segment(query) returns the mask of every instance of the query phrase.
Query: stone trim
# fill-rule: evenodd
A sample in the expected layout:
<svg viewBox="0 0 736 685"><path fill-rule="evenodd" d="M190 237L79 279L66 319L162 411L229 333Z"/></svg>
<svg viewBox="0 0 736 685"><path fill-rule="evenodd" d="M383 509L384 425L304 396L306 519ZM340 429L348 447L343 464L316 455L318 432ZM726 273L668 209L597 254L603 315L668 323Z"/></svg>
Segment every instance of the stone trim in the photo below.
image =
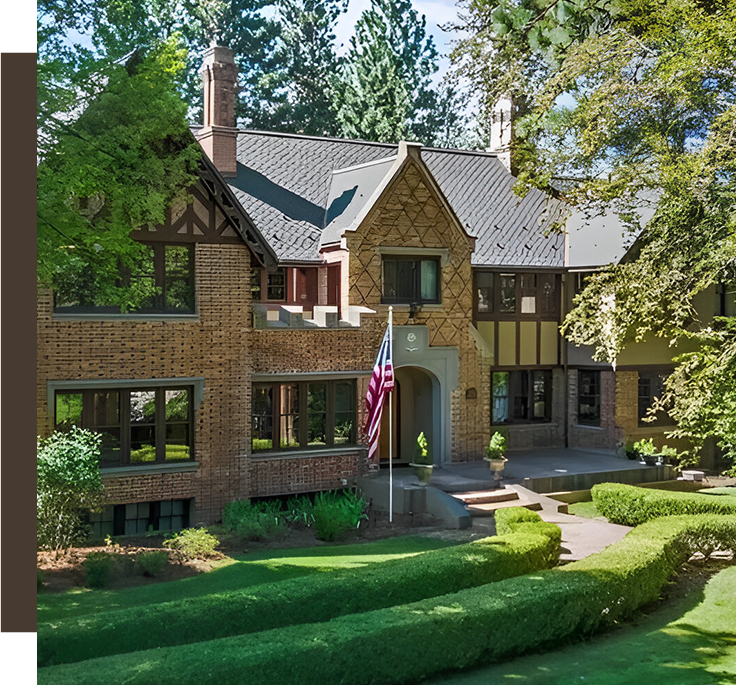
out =
<svg viewBox="0 0 736 685"><path fill-rule="evenodd" d="M129 476L154 474L171 473L190 472L198 470L199 466L196 461L189 461L189 462L162 464L111 467L107 468L102 467L100 471L102 479Z"/></svg>
<svg viewBox="0 0 736 685"><path fill-rule="evenodd" d="M199 314L125 314L103 313L98 314L88 313L52 313L52 321L129 321L176 322L199 322L200 318Z"/></svg>
<svg viewBox="0 0 736 685"><path fill-rule="evenodd" d="M348 380L363 376L368 376L372 375L372 370L358 370L354 371L341 371L337 372L333 371L308 372L286 373L255 373L250 376L253 383L289 381L297 380L301 381L320 380Z"/></svg>
<svg viewBox="0 0 736 685"><path fill-rule="evenodd" d="M72 380L53 380L47 381L47 404L50 423L53 425L54 415L54 398L56 390L101 389L155 387L167 386L172 387L178 387L193 386L194 391L193 396L195 410L200 405L204 398L204 377L187 377L183 378L126 379L94 379Z"/></svg>
<svg viewBox="0 0 736 685"><path fill-rule="evenodd" d="M417 247L395 246L388 246L378 245L375 249L380 256L389 255L410 256L423 257L427 256L440 257L440 267L446 267L449 262L450 248L435 248Z"/></svg>
<svg viewBox="0 0 736 685"><path fill-rule="evenodd" d="M255 461L281 460L288 459L306 459L315 457L338 456L357 456L367 451L368 448L364 446L354 446L356 447L335 448L320 450L303 450L267 452L250 455L250 460Z"/></svg>

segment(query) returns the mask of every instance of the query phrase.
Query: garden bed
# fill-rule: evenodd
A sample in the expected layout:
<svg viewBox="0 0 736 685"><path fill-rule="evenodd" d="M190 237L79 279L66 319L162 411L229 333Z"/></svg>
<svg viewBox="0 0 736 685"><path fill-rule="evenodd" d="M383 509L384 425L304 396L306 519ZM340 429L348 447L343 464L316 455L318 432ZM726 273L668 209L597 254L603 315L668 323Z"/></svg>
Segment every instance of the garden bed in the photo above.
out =
<svg viewBox="0 0 736 685"><path fill-rule="evenodd" d="M83 563L90 554L107 551L112 551L130 558L131 564L121 563L110 575L105 587L109 589L120 589L188 578L220 567L234 557L262 550L304 548L325 545L346 545L362 541L386 539L409 534L442 533L442 521L430 515L394 515L392 524L388 520L388 513L373 511L367 521L362 522L360 528L345 535L340 541L328 543L316 540L313 529L302 527L291 528L286 535L276 539L260 541L247 541L236 535L228 533L219 525L208 527L221 541L220 550L225 558L218 560L184 560L179 563L170 563L159 577L147 577L136 571L132 562L138 553L162 550L164 535L118 538L113 546L95 545L73 548L67 553L37 552L37 566L43 574L43 592L62 592L86 586ZM477 536L462 536L469 539Z"/></svg>

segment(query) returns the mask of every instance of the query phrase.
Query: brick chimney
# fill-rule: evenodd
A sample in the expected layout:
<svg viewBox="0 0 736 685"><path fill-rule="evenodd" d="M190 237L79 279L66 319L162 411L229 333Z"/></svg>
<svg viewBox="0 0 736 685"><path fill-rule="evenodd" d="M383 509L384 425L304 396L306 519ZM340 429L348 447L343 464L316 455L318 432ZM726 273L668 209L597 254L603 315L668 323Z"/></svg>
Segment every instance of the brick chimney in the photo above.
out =
<svg viewBox="0 0 736 685"><path fill-rule="evenodd" d="M235 125L235 99L238 91L237 82L237 71L232 50L219 46L212 46L206 51L200 73L203 81L204 97L204 107L203 128L197 132L197 137L205 152L223 176L235 176L237 172L236 154L237 129Z"/></svg>

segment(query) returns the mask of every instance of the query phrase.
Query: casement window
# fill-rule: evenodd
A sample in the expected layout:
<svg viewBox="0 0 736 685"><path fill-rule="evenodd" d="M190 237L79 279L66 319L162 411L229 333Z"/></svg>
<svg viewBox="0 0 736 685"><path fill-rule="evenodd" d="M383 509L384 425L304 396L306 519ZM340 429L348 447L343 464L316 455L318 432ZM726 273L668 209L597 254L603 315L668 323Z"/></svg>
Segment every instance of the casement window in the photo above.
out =
<svg viewBox="0 0 736 685"><path fill-rule="evenodd" d="M552 374L550 370L525 370L521 371L493 372L492 377L492 424L535 422L547 422L551 420L552 386Z"/></svg>
<svg viewBox="0 0 736 685"><path fill-rule="evenodd" d="M593 426L600 426L601 420L601 413L600 409L601 401L601 378L600 371L590 370L578 370L578 424Z"/></svg>
<svg viewBox="0 0 736 685"><path fill-rule="evenodd" d="M256 302L267 301L286 301L287 294L286 279L286 269L280 268L273 272L268 272L264 269L257 267L252 267L251 274L251 289L252 301ZM264 292L266 297L263 298Z"/></svg>
<svg viewBox="0 0 736 685"><path fill-rule="evenodd" d="M557 318L559 309L558 302L559 296L558 275L547 273L503 273L484 271L475 271L475 310L477 319L489 319L518 317L539 318Z"/></svg>
<svg viewBox="0 0 736 685"><path fill-rule="evenodd" d="M354 380L336 380L320 382L304 381L297 382L257 383L253 385L252 404L252 452L260 452L294 449L322 449L356 444L357 438L356 411L356 385Z"/></svg>
<svg viewBox="0 0 736 685"><path fill-rule="evenodd" d="M195 312L194 245L155 243L146 245L143 254L134 267L121 269L117 285L127 287L133 295L134 302L128 313L145 314L191 314ZM55 292L55 311L59 313L102 313L117 314L121 313L120 307L105 303L104 295L99 292L99 285L92 277L88 282L82 277Z"/></svg>
<svg viewBox="0 0 736 685"><path fill-rule="evenodd" d="M401 257L392 255L383 257L383 295L382 302L389 304L431 304L440 302L440 258L423 258Z"/></svg>
<svg viewBox="0 0 736 685"><path fill-rule="evenodd" d="M190 526L191 500L187 499L170 500L111 505L105 506L101 512L89 514L89 522L92 528L93 538L102 539L107 536L132 535L141 535L150 531L177 532Z"/></svg>
<svg viewBox="0 0 736 685"><path fill-rule="evenodd" d="M54 396L54 421L56 430L65 430L74 425L94 430L103 436L101 460L101 467L148 465L194 461L192 387L140 387L136 388L57 390Z"/></svg>
<svg viewBox="0 0 736 685"><path fill-rule="evenodd" d="M664 383L668 374L659 372L639 372L638 377L638 426L658 426L673 425L674 422L666 411L661 410L655 413L653 420L645 421L650 415L649 410L653 405L655 399L662 396L664 389Z"/></svg>

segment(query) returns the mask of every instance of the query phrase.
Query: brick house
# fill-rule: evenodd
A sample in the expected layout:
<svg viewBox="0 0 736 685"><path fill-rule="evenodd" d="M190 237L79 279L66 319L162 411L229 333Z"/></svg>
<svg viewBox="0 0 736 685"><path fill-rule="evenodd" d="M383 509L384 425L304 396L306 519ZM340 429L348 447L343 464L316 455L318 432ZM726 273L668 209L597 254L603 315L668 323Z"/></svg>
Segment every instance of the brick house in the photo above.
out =
<svg viewBox="0 0 736 685"><path fill-rule="evenodd" d="M205 92L205 124L194 131L205 152L190 205L170 208L164 225L132 233L151 248L151 277L161 293L147 309L126 314L56 302L49 291L38 295L38 434L75 424L97 429L106 436L102 465L109 505L94 521L98 534L125 534L218 521L224 505L235 498L273 496L335 488L351 483L367 468L362 440L363 399L390 305L394 308L396 381L394 452L398 464L410 461L417 433L425 431L435 465L479 459L494 429L508 434L510 448L577 447L611 450L640 429L631 409L646 403L636 359L617 373L592 361L587 351L570 350L557 331L578 281L570 266L568 236L547 231L566 211L562 204L533 189L523 200L512 193L514 178L494 153L423 148L415 143L385 144L237 130L234 117L236 73L231 51L220 47L208 50L202 70ZM389 452L384 429L381 459Z"/></svg>

